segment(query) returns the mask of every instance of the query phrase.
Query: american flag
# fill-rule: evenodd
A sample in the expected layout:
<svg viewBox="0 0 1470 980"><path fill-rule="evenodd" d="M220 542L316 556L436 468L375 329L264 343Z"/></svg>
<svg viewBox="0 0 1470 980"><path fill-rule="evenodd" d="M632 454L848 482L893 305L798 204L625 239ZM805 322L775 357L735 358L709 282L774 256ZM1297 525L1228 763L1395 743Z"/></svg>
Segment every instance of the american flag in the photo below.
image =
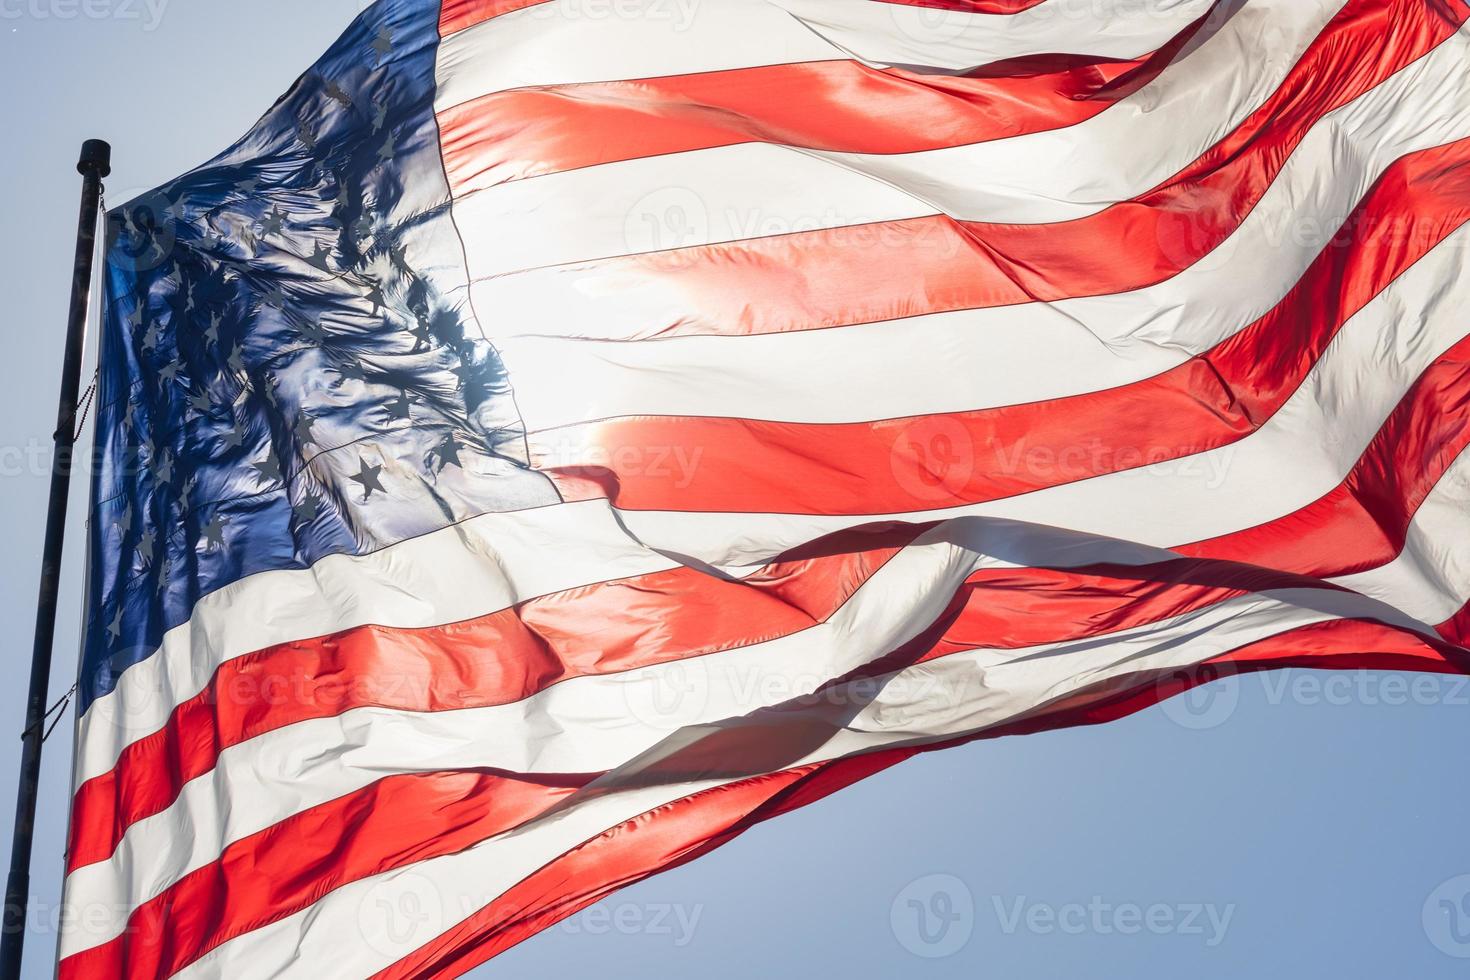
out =
<svg viewBox="0 0 1470 980"><path fill-rule="evenodd" d="M1464 672L1470 631L1470 335L1470 72L1465 0L378 0L242 141L200 168L110 213L84 659L66 883L68 904L89 910L61 937L61 978L453 977L607 894L917 753L969 740L1112 720L1226 673L1293 666Z"/></svg>

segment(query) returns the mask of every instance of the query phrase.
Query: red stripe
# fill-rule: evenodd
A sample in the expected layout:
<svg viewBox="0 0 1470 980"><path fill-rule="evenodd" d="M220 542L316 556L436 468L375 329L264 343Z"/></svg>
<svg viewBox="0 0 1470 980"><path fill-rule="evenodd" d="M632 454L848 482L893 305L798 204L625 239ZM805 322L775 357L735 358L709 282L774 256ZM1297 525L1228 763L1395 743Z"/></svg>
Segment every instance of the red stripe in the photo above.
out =
<svg viewBox="0 0 1470 980"><path fill-rule="evenodd" d="M456 773L425 777L394 777L374 786L371 798L353 796L297 817L251 841L254 846L228 852L223 864L179 885L180 893L160 900L151 919L147 908L139 912L139 925L155 924L151 948L146 927L118 940L123 952L113 951L96 963L73 964L92 953L71 958L63 968L65 976L113 975L126 970L129 975L164 975L227 938L285 914L293 902L310 904L335 883L422 858L442 846L456 850L478 839L488 828L525 818L502 810L508 790L501 776ZM744 810L724 829L709 833L707 824L689 848L702 850L732 836L754 821L795 806L790 799L829 792L884 763L878 755L857 766L841 763L803 770L791 781L774 780L766 796ZM656 838L651 849L634 860L652 862L665 853L674 855L660 864L634 867L617 880L632 880L689 857L660 849ZM492 929L492 942L534 921L522 912ZM299 838L321 839L314 866L298 846ZM436 789L410 788L408 780L449 779ZM545 792L531 792L524 813L545 803ZM439 969L437 957L449 954L441 948L425 961L424 970ZM594 890L613 887L604 866ZM308 871L330 864L329 877L310 877ZM186 911L166 920L155 913L172 908ZM414 845L414 834L434 833L422 847ZM511 893L529 901L544 901L544 895L532 899L519 888ZM565 879L542 879L564 890ZM269 847L278 840L291 840L291 847ZM1401 654L1433 662L1435 658L1415 653ZM486 817L493 796L497 817ZM433 823L448 813L451 825ZM567 909L549 906L558 919ZM658 833L674 826L661 820ZM760 807L770 811L752 818ZM578 619L586 612L578 605Z"/></svg>
<svg viewBox="0 0 1470 980"><path fill-rule="evenodd" d="M776 564L741 586L683 569L571 591L464 624L428 630L395 630L372 627L271 649L224 665L204 693L179 707L165 728L125 749L115 770L89 781L78 791L68 866L73 869L108 858L130 824L170 806L185 782L213 768L220 750L285 725L369 705L428 711L513 702L570 676L630 669L786 635L826 618L899 547L926 528L912 527L844 533L847 548L865 540L867 551ZM1332 577L1387 564L1402 551L1412 516L1449 466L1470 443L1470 431L1457 423L1470 405L1470 342L1467 338L1426 373L1394 411L1344 483L1316 503L1265 525L1179 549L1186 556L1243 562L1291 573ZM1104 582L1080 580L1088 571L1056 572L980 572L966 588L986 587L989 617L981 634L958 639L959 647L1028 645L1058 639L1057 623L1081 624L1078 635L1178 615L1182 605L1126 607L1139 596ZM1224 593L1220 582L1200 594L1174 592L1163 601L1192 607L1269 587L1258 567ZM1111 579L1141 575L1139 589L1183 582L1157 568L1108 571ZM616 623L617 632L584 633L586 621ZM1198 582L1198 563L1188 562L1180 574ZM829 540L812 547L816 553L837 546ZM490 648L501 652L493 663L481 654ZM724 636L723 644L704 643L705 636Z"/></svg>
<svg viewBox="0 0 1470 980"><path fill-rule="evenodd" d="M1449 642L1464 646L1470 646L1470 603L1460 609L1455 615L1437 627L1437 632Z"/></svg>
<svg viewBox="0 0 1470 980"><path fill-rule="evenodd" d="M499 16L542 3L547 0L442 0L439 31L442 38Z"/></svg>
<svg viewBox="0 0 1470 980"><path fill-rule="evenodd" d="M167 959L175 968L225 940L309 904L333 886L395 866L396 860L416 860L447 853L513 825L498 817L504 808L459 824L460 810L432 797L432 812L452 822L448 831L409 805L389 804L396 799L420 799L412 788L385 797L381 784L302 815L310 834L291 824L230 846L219 867L205 868L138 911L132 930L109 951L81 955L68 976L97 976L98 964L126 964L129 973L107 973L103 976L154 976L151 965ZM1147 566L1101 566L1075 570L990 569L971 575L945 614L911 645L864 667L862 674L875 674L971 648L1014 648L1116 632L1193 611L1250 592L1318 585L1301 577L1239 564L1181 558ZM343 865L301 860L293 877L276 864L289 849L272 848L273 839L318 841L327 855L349 852L354 860ZM1436 670L1458 657L1458 651L1413 640L1416 660L1374 661L1374 665ZM1311 645L1317 666L1361 666L1361 646ZM341 814L370 814L401 830L385 835L355 830L357 817L341 818ZM467 791L455 799L474 814L484 814L484 800ZM1089 704L1082 721L1106 720L1121 713ZM187 932L190 920L221 925L222 932ZM413 827L423 838L404 849L401 827ZM1129 712L1158 698L1145 691L1141 702L1127 702ZM535 813L533 802L514 815L514 824ZM550 794L543 805L552 805L565 795ZM234 868L243 868L244 880L234 880ZM265 888L269 882L287 882L287 887ZM565 785L583 785L578 777Z"/></svg>
<svg viewBox="0 0 1470 980"><path fill-rule="evenodd" d="M1253 528L1175 548L1181 554L1262 565L1308 575L1335 576L1355 573L1387 563L1402 551L1413 516L1456 459L1470 447L1470 427L1463 421L1470 416L1470 337L1459 342L1424 373L1386 421L1346 479L1328 494L1295 512Z"/></svg>
<svg viewBox="0 0 1470 980"><path fill-rule="evenodd" d="M684 568L563 593L462 624L419 630L367 627L323 638L275 647L223 664L206 690L177 709L163 729L126 747L114 769L85 782L76 793L67 871L109 859L131 824L169 808L187 782L213 769L222 750L288 725L369 705L413 711L444 711L514 702L572 677L620 672L786 637L827 619L903 545L931 527L926 524L843 534L844 547L868 541L866 550L775 565L738 585ZM986 605L965 612L969 630L950 646L1026 646L1140 625L1262 588L1300 586L1299 580L1261 571L1205 570L1198 561L1076 570L985 570L970 577L941 622L950 626L979 591ZM587 622L607 624L589 633Z"/></svg>
<svg viewBox="0 0 1470 980"><path fill-rule="evenodd" d="M1203 24L1202 18L1157 54L1129 61L1053 56L999 63L967 77L922 75L900 69L879 69L851 61L813 62L634 80L542 87L493 93L438 113L441 141L450 185L456 198L510 180L644 157L753 142L769 142L843 152L906 153L986 141L1070 126L1095 116L1156 78Z"/></svg>
<svg viewBox="0 0 1470 980"><path fill-rule="evenodd" d="M573 795L590 777L537 778L476 771L443 772L390 776L364 790L299 813L262 832L228 846L220 860L198 870L132 912L126 932L110 942L66 958L60 965L61 978L168 977L228 940L306 908L342 884L466 848L528 820Z"/></svg>
<svg viewBox="0 0 1470 980"><path fill-rule="evenodd" d="M1302 137L1321 116L1361 95L1453 34L1470 12L1464 0L1426 6L1419 0L1351 0L1314 43L1274 95L1227 138L1159 188L1082 220L1049 225L1013 225L958 221L942 216L822 230L629 256L517 273L479 284L493 305L498 284L513 284L517 296L573 290L582 295L618 295L637 308L668 311L664 321L651 321L636 337L780 332L880 321L929 313L1126 292L1160 282L1188 267L1228 238L1259 200Z"/></svg>
<svg viewBox="0 0 1470 980"><path fill-rule="evenodd" d="M1204 354L1155 377L1131 385L1060 399L979 411L858 423L803 424L731 418L639 417L614 419L532 433L533 461L571 498L604 497L626 510L848 514L902 513L994 500L1206 451L1236 442L1262 427L1299 387L1342 325L1470 216L1470 139L1404 157L1389 168L1349 222L1351 244L1326 248L1291 292L1265 317ZM627 447L661 447L700 461L689 473L633 465Z"/></svg>
<svg viewBox="0 0 1470 980"><path fill-rule="evenodd" d="M295 815L274 827L229 845L219 861L195 871L133 912L125 935L65 961L62 976L167 976L230 939L299 911L342 884L409 863L455 852L519 824L566 800L592 777L585 774L546 780L495 773L454 772L390 777L360 791ZM974 648L1012 648L1107 634L1153 623L1251 592L1314 585L1297 577L1225 563L1180 559L1144 566L1102 566L1085 570L989 569L971 576L944 615L926 632L890 656L869 663L852 677L875 675Z"/></svg>
<svg viewBox="0 0 1470 980"><path fill-rule="evenodd" d="M168 808L188 781L212 770L222 750L288 725L371 705L413 711L443 711L513 702L571 677L630 670L791 635L827 619L900 548L932 525L863 528L815 543L793 560L777 563L738 584L682 568L548 596L465 623L417 630L368 627L267 649L223 664L205 690L176 709L163 729L126 747L113 770L86 781L77 791L68 857L69 871L108 859L131 824ZM968 635L961 645L1020 646L1081 634L1058 633L1058 623L1077 623L1086 631L1127 628L1267 586L1264 572L1254 571L1234 585L1218 582L1197 592L1175 590L1156 608L1152 593L1203 576L1193 561L1174 575L1164 566L1068 571L985 571L972 576L963 594L985 587L993 617L982 618L984 641ZM611 624L588 633L587 621ZM1278 577L1277 587L1303 584Z"/></svg>
<svg viewBox="0 0 1470 980"><path fill-rule="evenodd" d="M1346 591L1306 577L1237 563L1192 559L1176 559L1143 565L1102 564L1075 569L985 569L969 577L937 621L897 651L863 665L849 679L875 677L952 654L979 649L1015 649L1103 637L1156 624L1247 595L1297 589Z"/></svg>
<svg viewBox="0 0 1470 980"><path fill-rule="evenodd" d="M759 822L821 798L914 754L910 749L793 769L739 782L678 800L619 825L569 851L527 878L488 905L398 963L376 974L372 980L411 980L458 977L500 953L620 889L660 871L676 868L731 840Z"/></svg>
<svg viewBox="0 0 1470 980"><path fill-rule="evenodd" d="M913 525L862 530L819 541L738 584L686 567L580 588L540 598L466 622L419 630L369 626L277 646L223 663L202 693L176 707L164 728L127 746L113 769L84 783L75 794L67 861L68 871L109 859L131 824L169 808L187 782L213 769L222 750L287 725L370 706L419 711L443 711L515 702L571 677L614 673L761 642L803 630L830 617L876 570L924 529Z"/></svg>
<svg viewBox="0 0 1470 980"><path fill-rule="evenodd" d="M760 822L806 805L923 751L933 751L976 740L1115 720L1224 674L1297 666L1351 669L1466 670L1463 659L1451 666L1451 654L1413 635L1371 622L1341 620L1297 629L1239 649L1196 669L1147 679L1101 703L1074 705L1039 719L934 746L892 749L747 779L675 801L614 827L549 863L481 910L373 978L379 980L456 977L624 886L685 863L729 841Z"/></svg>

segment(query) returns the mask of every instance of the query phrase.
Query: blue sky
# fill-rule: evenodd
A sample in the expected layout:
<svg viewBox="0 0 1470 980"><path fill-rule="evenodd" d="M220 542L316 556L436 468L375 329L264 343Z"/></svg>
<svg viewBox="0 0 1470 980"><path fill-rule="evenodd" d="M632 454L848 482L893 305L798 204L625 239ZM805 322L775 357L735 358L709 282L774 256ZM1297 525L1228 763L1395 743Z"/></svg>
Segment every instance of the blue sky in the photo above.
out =
<svg viewBox="0 0 1470 980"><path fill-rule="evenodd" d="M1433 980L1470 976L1470 840L1462 829L1470 794L1464 750L1470 730L1470 687L1455 679L1297 672L1234 680L1110 726L983 743L921 758L747 835L703 860L636 886L504 955L475 976L514 977L598 972L601 977L800 975L1045 980L1056 978L1412 977ZM9 137L0 160L4 201L0 256L7 301L0 406L0 602L12 630L7 681L0 689L0 731L20 732L46 487L43 459L53 421L79 178L72 168L82 138L106 137L116 148L108 198L117 204L208 158L244 131L360 10L357 0L251 0L0 0L0 125ZM64 725L47 745L26 978L50 976L71 741ZM75 495L53 690L65 691L75 670L84 486ZM6 739L0 757L0 786L12 787L19 743Z"/></svg>

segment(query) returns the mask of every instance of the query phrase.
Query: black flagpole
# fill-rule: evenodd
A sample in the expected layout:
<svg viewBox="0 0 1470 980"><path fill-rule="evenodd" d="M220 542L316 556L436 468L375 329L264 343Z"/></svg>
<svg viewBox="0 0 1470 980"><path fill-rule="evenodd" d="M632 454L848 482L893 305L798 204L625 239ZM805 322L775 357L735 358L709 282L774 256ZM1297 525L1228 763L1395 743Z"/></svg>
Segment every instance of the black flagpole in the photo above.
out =
<svg viewBox="0 0 1470 980"><path fill-rule="evenodd" d="M7 881L0 951L0 979L19 980L27 919L32 849L62 555L74 445L79 388L103 178L109 175L111 146L102 140L88 140L83 144L77 169L84 177L54 446L54 453L37 612L9 874Z"/></svg>

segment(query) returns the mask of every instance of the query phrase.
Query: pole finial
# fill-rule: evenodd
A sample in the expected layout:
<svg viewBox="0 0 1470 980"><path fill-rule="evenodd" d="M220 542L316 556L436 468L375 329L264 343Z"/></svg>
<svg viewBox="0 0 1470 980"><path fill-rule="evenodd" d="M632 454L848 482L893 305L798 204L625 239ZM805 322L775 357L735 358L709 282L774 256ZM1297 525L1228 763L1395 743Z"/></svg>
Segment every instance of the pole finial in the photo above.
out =
<svg viewBox="0 0 1470 980"><path fill-rule="evenodd" d="M110 173L111 145L105 141L98 139L89 139L83 143L77 168L80 173L84 175L94 172L100 178L106 178Z"/></svg>

